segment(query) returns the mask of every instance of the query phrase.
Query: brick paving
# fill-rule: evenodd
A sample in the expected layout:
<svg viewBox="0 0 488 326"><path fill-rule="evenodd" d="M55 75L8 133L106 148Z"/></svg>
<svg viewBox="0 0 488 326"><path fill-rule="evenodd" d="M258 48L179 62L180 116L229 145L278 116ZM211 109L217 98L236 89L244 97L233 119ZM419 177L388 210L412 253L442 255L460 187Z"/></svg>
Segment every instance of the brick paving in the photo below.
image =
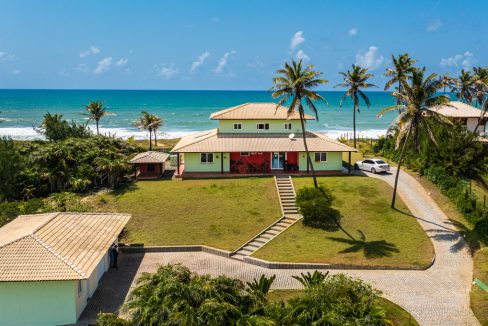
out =
<svg viewBox="0 0 488 326"><path fill-rule="evenodd" d="M341 273L360 278L382 291L385 297L400 305L412 314L421 325L480 325L469 307L469 294L472 277L472 261L467 245L444 214L416 180L406 173L400 173L399 194L422 226L432 241L436 254L436 260L432 267L425 271L340 270L331 270L331 273ZM134 286L136 276L142 272L154 272L159 264L181 263L197 273L216 275L222 274L248 281L262 274L277 276L273 288L300 288L300 284L291 277L307 270L288 269L272 270L230 259L202 252L177 252L175 253L162 253L128 254L121 257L121 268L117 271L112 270L103 278L100 286L80 320L80 325L84 325L95 320L97 311L115 312L130 288ZM379 178L393 185L394 174L368 176Z"/></svg>

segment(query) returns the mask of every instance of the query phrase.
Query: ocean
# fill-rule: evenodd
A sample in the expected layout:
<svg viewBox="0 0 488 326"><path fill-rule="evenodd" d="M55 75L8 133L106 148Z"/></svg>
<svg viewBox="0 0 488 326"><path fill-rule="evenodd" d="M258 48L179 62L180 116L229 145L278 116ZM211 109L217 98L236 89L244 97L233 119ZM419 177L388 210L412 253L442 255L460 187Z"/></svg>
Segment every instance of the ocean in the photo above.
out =
<svg viewBox="0 0 488 326"><path fill-rule="evenodd" d="M142 90L0 90L0 136L8 136L18 140L43 139L34 129L41 121L46 112L62 114L65 119L83 122L88 118L80 113L86 112L84 108L91 100L101 100L105 102L109 114L100 120L100 133L113 134L119 137L126 138L133 136L137 139L147 138L147 133L140 131L133 125L140 115L141 111L147 111L163 118L166 122L158 137L163 138L176 138L197 131L215 128L218 123L209 119L209 115L213 112L247 102L268 102L273 101L269 92L263 91L196 91ZM340 109L339 103L344 91L327 91L321 93L330 105L318 104L319 120L308 123L307 127L311 130L323 132L334 138L352 132L352 102L349 98ZM380 119L376 116L383 108L393 105L394 101L391 95L385 92L367 92L372 107L368 108L361 102L360 112L357 116L357 129L360 137L377 137L385 134L386 130L395 117L395 113L391 113ZM90 122L90 127L94 130L94 123Z"/></svg>

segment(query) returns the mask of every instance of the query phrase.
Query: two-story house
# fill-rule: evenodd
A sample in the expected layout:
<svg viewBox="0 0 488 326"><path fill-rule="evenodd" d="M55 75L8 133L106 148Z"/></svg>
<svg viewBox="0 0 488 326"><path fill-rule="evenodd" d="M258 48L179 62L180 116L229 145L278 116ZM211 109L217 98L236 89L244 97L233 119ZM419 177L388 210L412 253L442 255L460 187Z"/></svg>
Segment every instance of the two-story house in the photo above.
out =
<svg viewBox="0 0 488 326"><path fill-rule="evenodd" d="M210 114L210 119L219 121L218 128L185 136L177 143L172 152L177 153L178 161L176 175L188 176L206 174L246 174L299 173L304 174L309 172L303 139L299 114L295 112L288 116L288 108L281 106L277 108L276 103L247 103ZM355 152L356 150L317 132L307 131L306 139L314 168L317 172L339 172L343 170L342 163L342 152ZM311 115L305 115L305 120L315 120Z"/></svg>

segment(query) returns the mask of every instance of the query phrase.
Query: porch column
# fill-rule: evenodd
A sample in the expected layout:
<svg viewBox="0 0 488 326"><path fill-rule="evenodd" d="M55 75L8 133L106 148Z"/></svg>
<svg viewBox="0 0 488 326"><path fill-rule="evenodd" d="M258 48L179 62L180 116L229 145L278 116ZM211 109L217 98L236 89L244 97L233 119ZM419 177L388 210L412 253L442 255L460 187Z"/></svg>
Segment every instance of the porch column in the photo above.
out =
<svg viewBox="0 0 488 326"><path fill-rule="evenodd" d="M177 175L181 174L180 173L180 154L178 153L176 153L177 157Z"/></svg>
<svg viewBox="0 0 488 326"><path fill-rule="evenodd" d="M224 154L225 153L221 152L221 174L225 173L224 172Z"/></svg>
<svg viewBox="0 0 488 326"><path fill-rule="evenodd" d="M350 175L351 171L351 152L348 152L348 172Z"/></svg>

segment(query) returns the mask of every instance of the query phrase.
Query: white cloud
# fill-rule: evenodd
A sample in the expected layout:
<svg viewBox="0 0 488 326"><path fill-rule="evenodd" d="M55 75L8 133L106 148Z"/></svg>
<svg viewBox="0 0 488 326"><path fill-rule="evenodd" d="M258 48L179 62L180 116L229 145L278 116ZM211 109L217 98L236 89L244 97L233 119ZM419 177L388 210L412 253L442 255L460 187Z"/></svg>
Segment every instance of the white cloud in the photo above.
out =
<svg viewBox="0 0 488 326"><path fill-rule="evenodd" d="M378 47L374 46L369 46L368 51L364 52L365 51L359 51L356 55L356 64L368 69L373 70L378 69L382 64L384 60L384 56L378 55Z"/></svg>
<svg viewBox="0 0 488 326"><path fill-rule="evenodd" d="M63 69L60 69L57 73L58 76L65 77L69 75L66 68L61 68Z"/></svg>
<svg viewBox="0 0 488 326"><path fill-rule="evenodd" d="M222 73L224 69L227 64L228 60L230 56L236 53L236 51L232 50L233 51L226 52L220 59L217 67L216 67L214 71L217 75L218 74Z"/></svg>
<svg viewBox="0 0 488 326"><path fill-rule="evenodd" d="M89 71L89 68L86 63L79 63L75 69L76 70L80 72L81 72L85 73Z"/></svg>
<svg viewBox="0 0 488 326"><path fill-rule="evenodd" d="M295 33L291 39L290 44L290 48L293 50L301 44L305 42L305 38L303 36L303 31L299 31Z"/></svg>
<svg viewBox="0 0 488 326"><path fill-rule="evenodd" d="M477 61L474 57L473 53L467 51L462 54L457 54L454 56L446 58L442 58L440 62L440 65L445 68L450 67L454 67L456 68L461 67L465 69L470 69Z"/></svg>
<svg viewBox="0 0 488 326"><path fill-rule="evenodd" d="M112 61L113 61L112 57L106 57L104 58L98 62L97 66L94 70L93 73L98 75L106 73L111 67L112 65Z"/></svg>
<svg viewBox="0 0 488 326"><path fill-rule="evenodd" d="M79 55L81 57L79 58L84 58L90 55L97 54L100 52L99 48L96 47L96 46L92 46L87 50L81 51Z"/></svg>
<svg viewBox="0 0 488 326"><path fill-rule="evenodd" d="M15 55L13 54L2 51L0 51L0 61L6 61L11 60L15 58Z"/></svg>
<svg viewBox="0 0 488 326"><path fill-rule="evenodd" d="M351 36L355 36L359 33L358 32L357 28L353 27L354 28L350 28L348 32L348 35Z"/></svg>
<svg viewBox="0 0 488 326"><path fill-rule="evenodd" d="M310 60L310 58L303 50L299 50L296 54L296 58L299 60L308 61Z"/></svg>
<svg viewBox="0 0 488 326"><path fill-rule="evenodd" d="M197 60L193 62L191 66L190 73L194 73L205 61L210 55L210 51L206 51L202 53L202 54L198 56Z"/></svg>
<svg viewBox="0 0 488 326"><path fill-rule="evenodd" d="M246 64L247 67L253 69L259 69L263 67L264 65L264 64L260 59L259 57L255 57L254 59Z"/></svg>
<svg viewBox="0 0 488 326"><path fill-rule="evenodd" d="M17 75L19 75L23 72L21 70L17 69L16 69L12 71L12 74Z"/></svg>
<svg viewBox="0 0 488 326"><path fill-rule="evenodd" d="M127 66L127 65L129 62L128 58L122 58L120 59L116 62L117 67L118 66L123 67Z"/></svg>
<svg viewBox="0 0 488 326"><path fill-rule="evenodd" d="M442 21L439 19L435 19L437 20L432 21L427 25L426 30L426 31L430 32L434 32L438 30L442 25Z"/></svg>
<svg viewBox="0 0 488 326"><path fill-rule="evenodd" d="M157 75L166 79L169 79L175 75L179 73L179 69L172 63L168 65L168 64L163 63L165 64L158 65L154 65L155 70Z"/></svg>

